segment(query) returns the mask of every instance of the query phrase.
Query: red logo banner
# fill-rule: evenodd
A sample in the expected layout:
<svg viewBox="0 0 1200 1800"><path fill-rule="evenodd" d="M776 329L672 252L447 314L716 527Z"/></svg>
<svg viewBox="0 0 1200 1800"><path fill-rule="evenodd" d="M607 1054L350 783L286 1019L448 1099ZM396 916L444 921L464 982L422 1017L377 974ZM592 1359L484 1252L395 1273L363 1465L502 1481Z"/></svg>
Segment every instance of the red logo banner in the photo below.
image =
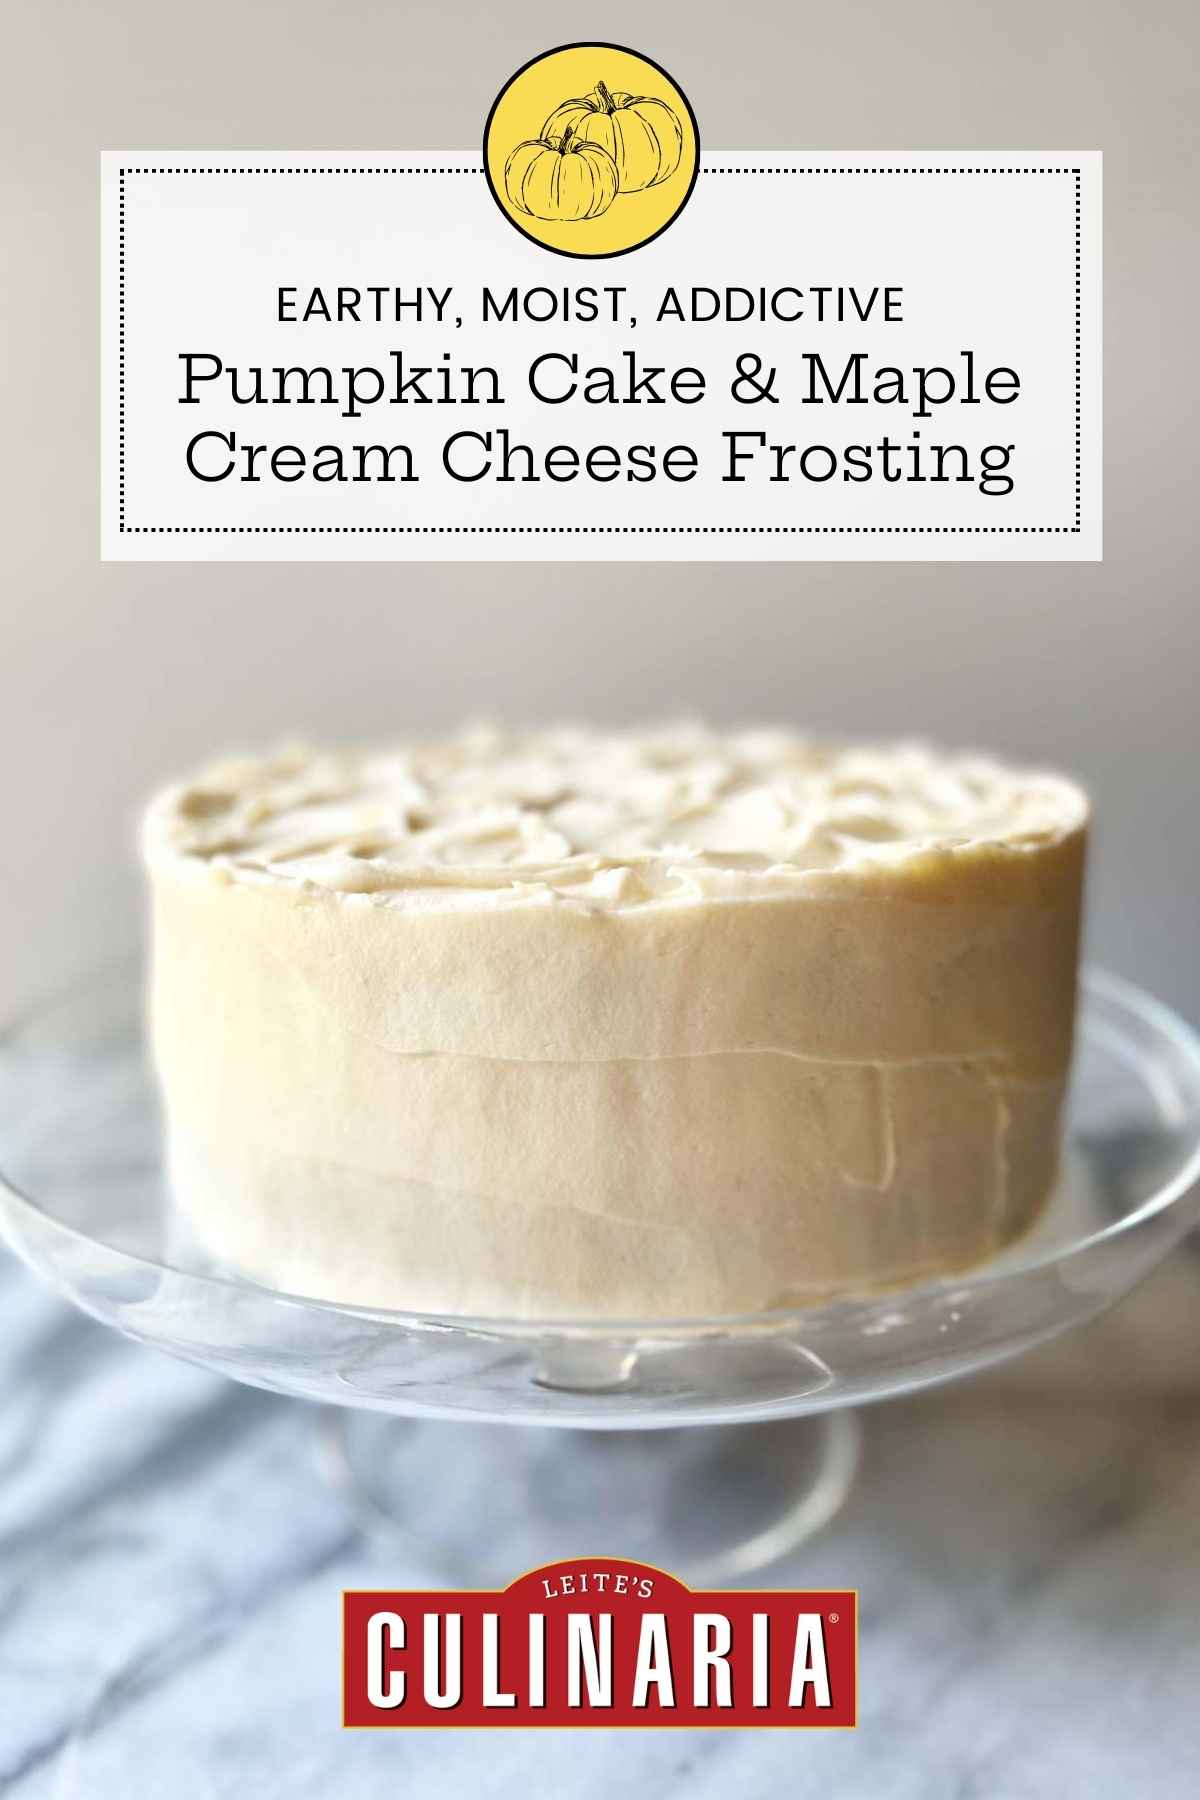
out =
<svg viewBox="0 0 1200 1800"><path fill-rule="evenodd" d="M565 1560L530 1571L503 1590L347 1591L343 1597L343 1723L348 1727L679 1726L853 1727L857 1719L857 1597L853 1590L693 1591L674 1576L646 1564L616 1558Z"/></svg>

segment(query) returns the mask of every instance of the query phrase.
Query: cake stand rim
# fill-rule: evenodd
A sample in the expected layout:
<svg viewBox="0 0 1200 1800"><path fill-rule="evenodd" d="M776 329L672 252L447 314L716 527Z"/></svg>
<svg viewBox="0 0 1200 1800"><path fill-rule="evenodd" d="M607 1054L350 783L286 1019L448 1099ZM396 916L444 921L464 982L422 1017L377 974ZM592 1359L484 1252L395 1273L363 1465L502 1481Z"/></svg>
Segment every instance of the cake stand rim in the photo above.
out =
<svg viewBox="0 0 1200 1800"><path fill-rule="evenodd" d="M520 1317L367 1307L278 1288L239 1273L195 1268L114 1245L63 1219L32 1196L6 1170L0 1145L0 1190L8 1202L68 1238L135 1267L236 1293L251 1293L276 1304L414 1332L450 1331L515 1340L572 1338L645 1344L655 1340L760 1338L802 1325L840 1324L889 1306L931 1303L955 1295L996 1290L1051 1269L1065 1267L1102 1245L1109 1245L1183 1203L1200 1184L1200 1035L1179 1013L1133 981L1086 963L1078 976L1077 1040L1081 1037L1087 999L1107 1003L1150 1030L1174 1056L1195 1085L1196 1119L1186 1157L1170 1178L1132 1210L1078 1238L997 1269L991 1261L918 1282L843 1294L815 1303L738 1314L680 1317L626 1318ZM55 1011L121 979L130 984L140 972L137 958L114 959L20 1009L0 1030L0 1059L28 1029Z"/></svg>

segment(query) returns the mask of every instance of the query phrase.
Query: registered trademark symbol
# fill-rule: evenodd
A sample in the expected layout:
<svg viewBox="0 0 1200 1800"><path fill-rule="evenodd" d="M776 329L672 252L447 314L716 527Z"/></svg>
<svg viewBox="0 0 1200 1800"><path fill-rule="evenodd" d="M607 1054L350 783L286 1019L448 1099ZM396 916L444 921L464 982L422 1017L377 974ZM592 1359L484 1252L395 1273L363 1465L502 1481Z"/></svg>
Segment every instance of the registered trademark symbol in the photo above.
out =
<svg viewBox="0 0 1200 1800"><path fill-rule="evenodd" d="M831 1612L828 1614L829 1624L837 1624L839 1621L840 1615L836 1612Z"/></svg>

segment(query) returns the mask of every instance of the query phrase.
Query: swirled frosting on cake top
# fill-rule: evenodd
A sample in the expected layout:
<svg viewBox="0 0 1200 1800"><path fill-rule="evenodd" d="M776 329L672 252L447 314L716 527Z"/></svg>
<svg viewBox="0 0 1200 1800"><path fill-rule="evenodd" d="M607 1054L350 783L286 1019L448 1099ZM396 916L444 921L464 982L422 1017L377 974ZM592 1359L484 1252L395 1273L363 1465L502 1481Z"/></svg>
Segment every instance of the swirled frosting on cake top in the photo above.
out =
<svg viewBox="0 0 1200 1800"><path fill-rule="evenodd" d="M617 736L567 728L522 734L481 727L447 740L378 751L319 753L292 746L264 758L229 758L160 796L147 817L148 855L197 859L227 880L281 882L366 898L380 905L438 906L570 901L588 906L621 907L710 898L750 898L827 887L831 879L941 866L945 858L1009 856L1054 843L1083 823L1088 807L1082 791L1060 776L1016 770L980 755L943 755L920 743L845 748L774 730L716 732L695 725Z"/></svg>

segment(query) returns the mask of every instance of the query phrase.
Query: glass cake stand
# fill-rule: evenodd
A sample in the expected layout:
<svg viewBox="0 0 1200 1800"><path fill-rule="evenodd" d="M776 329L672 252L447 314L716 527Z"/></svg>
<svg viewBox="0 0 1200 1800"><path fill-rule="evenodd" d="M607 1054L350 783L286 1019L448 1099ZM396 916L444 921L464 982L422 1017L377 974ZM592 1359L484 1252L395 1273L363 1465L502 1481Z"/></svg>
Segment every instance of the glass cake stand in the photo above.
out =
<svg viewBox="0 0 1200 1800"><path fill-rule="evenodd" d="M162 1175L159 1111L143 1043L139 976L127 969L111 972L30 1015L0 1039L0 1227L17 1254L92 1316L134 1338L249 1383L325 1404L320 1441L325 1465L364 1524L396 1534L432 1573L477 1585L504 1585L518 1570L563 1556L604 1552L658 1563L696 1584L728 1581L761 1568L828 1521L850 1488L857 1460L856 1407L974 1371L1040 1343L1110 1306L1168 1253L1200 1215L1200 1040L1168 1010L1126 983L1095 972L1084 978L1061 1181L1035 1232L982 1268L899 1291L841 1297L814 1307L746 1317L564 1324L361 1309L270 1290L215 1264L183 1236Z"/></svg>

